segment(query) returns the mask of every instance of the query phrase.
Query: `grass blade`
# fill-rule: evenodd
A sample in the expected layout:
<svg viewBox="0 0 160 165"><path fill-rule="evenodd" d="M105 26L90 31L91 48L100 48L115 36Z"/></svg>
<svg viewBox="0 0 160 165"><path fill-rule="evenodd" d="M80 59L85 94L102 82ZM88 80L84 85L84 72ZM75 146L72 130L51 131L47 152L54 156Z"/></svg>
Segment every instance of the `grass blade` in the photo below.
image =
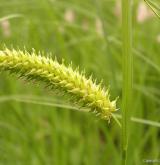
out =
<svg viewBox="0 0 160 165"><path fill-rule="evenodd" d="M122 28L123 36L122 34L123 50L123 79L122 98L122 164L125 165L126 165L127 161L127 157L128 139L128 133L130 114L129 115L131 104L130 105L131 101L132 81L132 43L131 45L132 39L132 34L131 15L131 1L129 0L122 0Z"/></svg>
<svg viewBox="0 0 160 165"><path fill-rule="evenodd" d="M156 16L160 19L160 14L158 12L160 11L160 7L157 6L159 5L152 2L149 0L144 0L148 6L149 6Z"/></svg>
<svg viewBox="0 0 160 165"><path fill-rule="evenodd" d="M13 14L5 16L1 18L0 17L0 22L2 22L6 20L13 19L14 18L23 17L23 15L21 14Z"/></svg>

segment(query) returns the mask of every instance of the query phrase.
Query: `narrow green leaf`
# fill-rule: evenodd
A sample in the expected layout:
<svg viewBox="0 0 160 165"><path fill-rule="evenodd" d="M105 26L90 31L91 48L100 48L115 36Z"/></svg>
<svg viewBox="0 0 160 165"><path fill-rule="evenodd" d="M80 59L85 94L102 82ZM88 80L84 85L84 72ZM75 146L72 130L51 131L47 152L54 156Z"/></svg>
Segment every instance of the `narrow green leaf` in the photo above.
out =
<svg viewBox="0 0 160 165"><path fill-rule="evenodd" d="M156 16L160 19L160 1L157 1L153 0L155 1L149 0L144 0L148 6L149 6Z"/></svg>

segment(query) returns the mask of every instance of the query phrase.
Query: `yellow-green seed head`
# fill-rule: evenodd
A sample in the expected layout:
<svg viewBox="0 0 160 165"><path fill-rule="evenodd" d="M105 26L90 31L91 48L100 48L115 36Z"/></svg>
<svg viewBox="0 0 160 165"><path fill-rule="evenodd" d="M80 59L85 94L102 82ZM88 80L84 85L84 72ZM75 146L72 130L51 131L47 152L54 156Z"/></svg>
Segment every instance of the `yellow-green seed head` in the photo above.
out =
<svg viewBox="0 0 160 165"><path fill-rule="evenodd" d="M34 50L31 54L25 51L15 50L10 50L6 48L0 52L0 70L6 70L19 75L21 77L27 78L29 80L35 80L45 82L47 86L49 86L54 89L58 89L58 91L68 94L73 98L74 102L86 108L89 108L91 112L94 112L98 116L105 119L109 120L111 116L112 112L116 111L116 101L110 101L109 97L109 93L102 88L101 85L97 85L91 78L87 79L83 73L81 73L77 70L74 71L71 66L66 67L63 63L61 64L56 61L58 60L53 60L50 58L41 56L36 54Z"/></svg>

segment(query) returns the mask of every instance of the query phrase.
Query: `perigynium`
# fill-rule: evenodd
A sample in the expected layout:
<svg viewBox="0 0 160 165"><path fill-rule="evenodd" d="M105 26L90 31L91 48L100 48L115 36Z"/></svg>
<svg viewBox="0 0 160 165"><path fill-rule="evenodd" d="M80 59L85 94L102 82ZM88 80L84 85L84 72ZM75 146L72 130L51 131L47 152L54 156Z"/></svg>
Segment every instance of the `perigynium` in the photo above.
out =
<svg viewBox="0 0 160 165"><path fill-rule="evenodd" d="M81 73L77 70L72 69L71 65L65 67L64 63L58 63L57 59L53 60L48 57L41 56L40 54L36 55L35 51L32 51L32 53L28 53L27 51L15 50L14 49L10 50L6 48L0 51L0 70L4 70L8 71L12 74L16 74L20 77L24 78L28 80L41 81L45 83L47 87L48 86L59 91L61 93L69 94L70 100L85 108L88 108L92 112L104 119L109 120L112 115L112 112L116 111L116 100L110 102L109 94L101 85L97 85L95 81L93 81L91 77L87 79L84 74L85 73Z"/></svg>

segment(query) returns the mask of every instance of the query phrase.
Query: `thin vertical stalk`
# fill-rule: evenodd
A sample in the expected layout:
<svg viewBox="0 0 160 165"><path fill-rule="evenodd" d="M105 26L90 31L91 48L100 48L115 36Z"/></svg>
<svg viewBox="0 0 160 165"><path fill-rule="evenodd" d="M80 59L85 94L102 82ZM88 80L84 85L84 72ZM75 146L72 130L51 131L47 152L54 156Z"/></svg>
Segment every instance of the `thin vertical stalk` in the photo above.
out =
<svg viewBox="0 0 160 165"><path fill-rule="evenodd" d="M132 30L131 7L131 0L122 0L122 31L123 53L123 77L122 102L122 165L126 165L127 159L128 137L129 119L130 117L131 103L132 79Z"/></svg>

